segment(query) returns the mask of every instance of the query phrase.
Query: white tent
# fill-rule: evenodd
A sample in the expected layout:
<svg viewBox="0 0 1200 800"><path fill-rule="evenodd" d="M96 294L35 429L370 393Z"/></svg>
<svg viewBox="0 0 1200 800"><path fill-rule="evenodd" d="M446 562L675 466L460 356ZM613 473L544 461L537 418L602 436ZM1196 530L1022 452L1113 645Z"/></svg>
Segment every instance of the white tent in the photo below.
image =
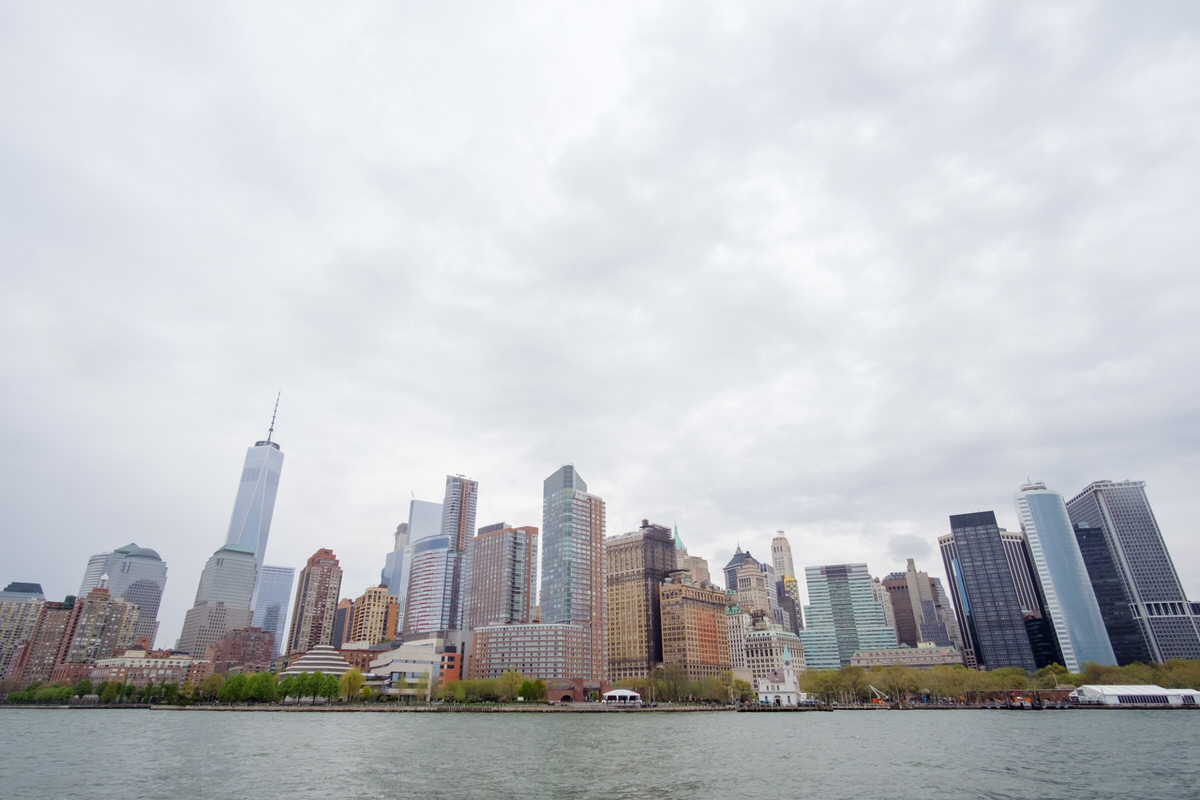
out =
<svg viewBox="0 0 1200 800"><path fill-rule="evenodd" d="M608 703L622 703L639 702L641 699L641 695L634 691L626 689L615 689L608 692L603 695L603 702Z"/></svg>

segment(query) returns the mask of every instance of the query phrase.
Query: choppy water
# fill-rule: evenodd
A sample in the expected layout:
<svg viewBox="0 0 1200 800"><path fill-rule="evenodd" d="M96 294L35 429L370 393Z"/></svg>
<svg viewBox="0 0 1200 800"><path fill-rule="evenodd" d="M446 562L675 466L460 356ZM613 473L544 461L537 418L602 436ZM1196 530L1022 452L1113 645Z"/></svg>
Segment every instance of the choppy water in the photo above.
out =
<svg viewBox="0 0 1200 800"><path fill-rule="evenodd" d="M1138 711L1001 712L997 711L780 713L618 714L221 713L129 710L68 711L0 709L0 798L85 798L135 800L142 798L289 798L559 798L736 799L808 798L832 800L966 798L1200 798L1200 713Z"/></svg>

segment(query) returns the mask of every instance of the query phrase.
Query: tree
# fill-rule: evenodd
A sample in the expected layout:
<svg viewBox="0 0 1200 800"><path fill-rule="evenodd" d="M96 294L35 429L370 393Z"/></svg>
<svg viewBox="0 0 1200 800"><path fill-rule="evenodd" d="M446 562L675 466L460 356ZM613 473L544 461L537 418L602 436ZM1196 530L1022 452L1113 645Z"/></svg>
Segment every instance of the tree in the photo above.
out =
<svg viewBox="0 0 1200 800"><path fill-rule="evenodd" d="M93 684L91 680L87 678L83 678L74 686L74 696L81 697L93 693Z"/></svg>
<svg viewBox="0 0 1200 800"><path fill-rule="evenodd" d="M238 673L228 678L222 685L217 695L218 700L222 702L235 703L241 702L246 698L248 680L247 675Z"/></svg>
<svg viewBox="0 0 1200 800"><path fill-rule="evenodd" d="M330 702L336 700L340 692L339 676L331 675L323 675L319 685L318 692L320 696Z"/></svg>
<svg viewBox="0 0 1200 800"><path fill-rule="evenodd" d="M200 699L207 702L211 702L217 698L219 690L226 680L224 675L217 673L212 673L205 678L200 685L198 692Z"/></svg>
<svg viewBox="0 0 1200 800"><path fill-rule="evenodd" d="M360 690L363 686L365 679L358 667L351 667L348 671L344 673L338 678L340 693L343 698L348 700L353 699L359 694Z"/></svg>
<svg viewBox="0 0 1200 800"><path fill-rule="evenodd" d="M275 676L268 672L260 672L248 677L245 695L245 699L249 702L273 702L277 699L278 693Z"/></svg>
<svg viewBox="0 0 1200 800"><path fill-rule="evenodd" d="M122 687L118 682L104 682L100 691L100 701L104 703L112 703L117 701L120 696Z"/></svg>
<svg viewBox="0 0 1200 800"><path fill-rule="evenodd" d="M524 679L521 673L515 670L508 670L497 679L496 684L496 690L501 701L512 700L517 696Z"/></svg>
<svg viewBox="0 0 1200 800"><path fill-rule="evenodd" d="M277 684L278 695L282 698L297 697L297 680L295 676L284 676Z"/></svg>

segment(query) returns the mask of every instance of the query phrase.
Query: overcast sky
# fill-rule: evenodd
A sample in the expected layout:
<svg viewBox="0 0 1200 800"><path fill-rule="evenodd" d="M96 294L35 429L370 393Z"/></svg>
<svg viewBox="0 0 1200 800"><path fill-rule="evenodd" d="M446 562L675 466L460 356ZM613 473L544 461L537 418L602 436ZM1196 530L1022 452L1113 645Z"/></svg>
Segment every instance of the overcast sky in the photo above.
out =
<svg viewBox="0 0 1200 800"><path fill-rule="evenodd" d="M299 567L320 546L341 559L344 597L374 585L410 498L440 501L448 472L480 481L478 523L541 524L541 480L568 461L607 503L609 534L635 529L643 518L672 526L716 574L738 544L765 558L775 530L786 530L799 566L864 560L881 577L911 558L941 576L936 540L953 514L995 508L1002 526L1018 529L1012 495L1030 477L1071 497L1093 479L1143 479L1186 589L1200 600L1197 517L1200 253L1200 5L1193 3L654 3L557 3L5 3L0 10L0 427L3 545L0 581L40 581L51 600L76 592L89 556L131 542L156 549L170 565L158 644L174 644L206 558L224 542L246 447L265 437L277 391L283 391L274 437L286 454L266 562Z"/></svg>

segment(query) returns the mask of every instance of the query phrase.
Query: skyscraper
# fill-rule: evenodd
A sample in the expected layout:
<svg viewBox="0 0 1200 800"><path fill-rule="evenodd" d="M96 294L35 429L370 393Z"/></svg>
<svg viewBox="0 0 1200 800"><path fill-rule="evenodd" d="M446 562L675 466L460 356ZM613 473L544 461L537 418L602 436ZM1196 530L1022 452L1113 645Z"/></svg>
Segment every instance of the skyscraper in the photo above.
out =
<svg viewBox="0 0 1200 800"><path fill-rule="evenodd" d="M331 641L342 576L338 560L331 550L323 547L311 556L301 571L293 608L287 648L287 654L305 653L319 645L328 645Z"/></svg>
<svg viewBox="0 0 1200 800"><path fill-rule="evenodd" d="M353 601L352 612L348 641L363 644L372 645L385 641L395 640L398 615L398 611L395 598L388 594L386 586L367 587L362 596Z"/></svg>
<svg viewBox="0 0 1200 800"><path fill-rule="evenodd" d="M260 574L252 624L273 635L274 657L281 654L295 575L295 569L291 567L264 565Z"/></svg>
<svg viewBox="0 0 1200 800"><path fill-rule="evenodd" d="M773 538L771 546L773 565L777 578L781 580L786 576L796 577L790 544L783 531L778 531L778 535Z"/></svg>
<svg viewBox="0 0 1200 800"><path fill-rule="evenodd" d="M608 681L615 682L623 679L647 677L663 659L659 586L676 568L674 536L669 528L643 520L639 530L606 539L605 545L608 658Z"/></svg>
<svg viewBox="0 0 1200 800"><path fill-rule="evenodd" d="M275 418L274 413L267 438L248 448L231 518L226 544L246 547L253 553L258 572L262 571L282 464L284 456L278 444L271 441Z"/></svg>
<svg viewBox="0 0 1200 800"><path fill-rule="evenodd" d="M949 633L953 626L948 626L945 616L949 610L944 605L937 583L925 572L916 570L914 559L909 558L905 572L891 573L882 582L890 597L895 620L895 626L899 643L916 648L920 642L933 642L940 646L956 645Z"/></svg>
<svg viewBox="0 0 1200 800"><path fill-rule="evenodd" d="M715 677L732 668L730 656L724 592L707 581L701 582L693 580L689 572L679 570L670 575L659 589L662 638L663 647L662 660L664 664L677 664L683 666L690 678L696 680L706 676Z"/></svg>
<svg viewBox="0 0 1200 800"><path fill-rule="evenodd" d="M1139 626L1152 658L1159 662L1173 658L1200 659L1200 629L1182 587L1146 494L1144 481L1114 481L1103 480L1092 483L1066 504L1070 520L1078 527L1101 530L1112 562L1118 570L1132 615Z"/></svg>
<svg viewBox="0 0 1200 800"><path fill-rule="evenodd" d="M1150 664L1154 661L1140 620L1134 617L1130 600L1122 573L1107 543L1103 528L1075 527L1075 534L1113 651L1118 664L1122 666L1134 663Z"/></svg>
<svg viewBox="0 0 1200 800"><path fill-rule="evenodd" d="M446 487L439 525L435 535L426 527L416 531L410 521L411 559L406 568L408 575L403 631L405 638L440 631L461 629L463 559L466 543L474 529L478 488L478 482L456 475L446 477Z"/></svg>
<svg viewBox="0 0 1200 800"><path fill-rule="evenodd" d="M94 555L90 559L78 593L78 597L86 597L91 590L100 586L102 577L107 576L108 580L107 587L112 597L122 599L137 606L139 611L134 638L146 637L153 648L158 628L157 616L166 581L167 567L156 551L130 543L113 551Z"/></svg>
<svg viewBox="0 0 1200 800"><path fill-rule="evenodd" d="M1092 662L1102 666L1115 665L1115 659L1062 496L1047 489L1043 482L1023 485L1015 497L1016 508L1029 548L1034 573L1044 608L1049 616L1065 666L1072 673L1080 673L1083 663Z"/></svg>
<svg viewBox="0 0 1200 800"><path fill-rule="evenodd" d="M604 682L607 666L604 545L605 531L605 505L601 498L587 493L587 486L571 465L564 465L543 482L543 553L540 597L542 623L576 623L585 629L586 648L581 661L584 672L580 677L589 682Z"/></svg>
<svg viewBox="0 0 1200 800"><path fill-rule="evenodd" d="M394 593L399 600L401 625L404 630L408 630L406 607L413 560L417 553L444 546L439 542L433 540L441 539L443 504L413 499L410 503L407 530L408 536L403 555L400 573L401 578L398 589Z"/></svg>
<svg viewBox="0 0 1200 800"><path fill-rule="evenodd" d="M381 572L381 584L387 588L390 595L400 598L399 592L403 576L405 550L409 541L409 527L407 522L402 522L397 527L394 533L393 548L385 557L385 565Z"/></svg>
<svg viewBox="0 0 1200 800"><path fill-rule="evenodd" d="M895 630L886 624L883 607L875 598L872 578L865 562L806 567L806 579L809 601L804 610L806 628L798 635L803 645L804 660L808 669L836 669L848 665L854 654L861 650L895 648L897 643Z"/></svg>
<svg viewBox="0 0 1200 800"><path fill-rule="evenodd" d="M938 538L961 628L964 648L964 660L967 666L989 669L1014 666L1033 672L1037 667L994 512L988 511L950 516L951 533Z"/></svg>
<svg viewBox="0 0 1200 800"><path fill-rule="evenodd" d="M182 632L176 649L198 658L204 657L207 648L232 631L250 626L252 619L251 601L254 590L257 571L254 554L247 546L228 544L218 549L208 561L201 576L193 608L187 612Z"/></svg>
<svg viewBox="0 0 1200 800"><path fill-rule="evenodd" d="M452 567L450 578L448 617L449 629L462 630L464 558L468 540L475 534L478 483L461 475L447 476L443 503L442 532L451 542L450 560Z"/></svg>
<svg viewBox="0 0 1200 800"><path fill-rule="evenodd" d="M464 588L464 629L471 630L490 625L525 624L532 622L534 617L539 544L539 530L534 526L513 527L503 524L481 528L478 535L469 540L466 559L467 579Z"/></svg>

